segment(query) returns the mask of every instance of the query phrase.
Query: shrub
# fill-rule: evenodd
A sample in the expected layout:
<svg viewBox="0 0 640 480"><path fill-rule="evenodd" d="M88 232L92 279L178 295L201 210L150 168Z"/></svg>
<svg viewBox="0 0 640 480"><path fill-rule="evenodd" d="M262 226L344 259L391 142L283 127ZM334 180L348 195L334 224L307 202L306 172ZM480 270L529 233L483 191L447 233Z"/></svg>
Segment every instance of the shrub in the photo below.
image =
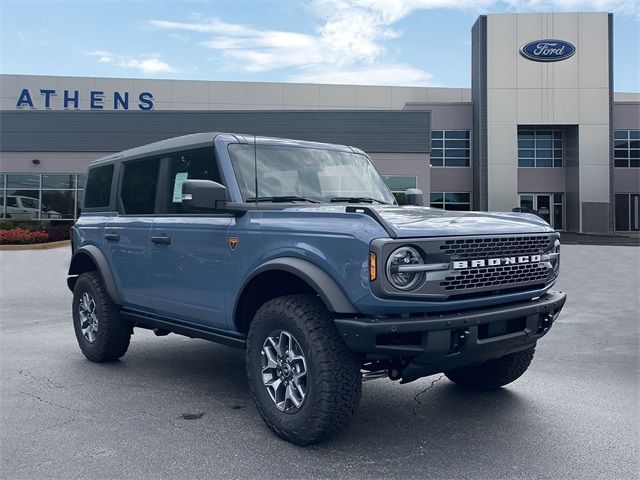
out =
<svg viewBox="0 0 640 480"><path fill-rule="evenodd" d="M0 244L30 244L48 242L49 236L44 230L31 231L19 228L8 230L0 230Z"/></svg>
<svg viewBox="0 0 640 480"><path fill-rule="evenodd" d="M45 232L48 236L48 241L52 242L64 240L68 240L70 237L70 229L73 224L73 221L54 222L50 221L31 221L7 219L2 219L0 222L0 231L4 231L23 230L29 232ZM2 243L10 243L7 241L2 241ZM35 243L33 242L25 242L28 243Z"/></svg>

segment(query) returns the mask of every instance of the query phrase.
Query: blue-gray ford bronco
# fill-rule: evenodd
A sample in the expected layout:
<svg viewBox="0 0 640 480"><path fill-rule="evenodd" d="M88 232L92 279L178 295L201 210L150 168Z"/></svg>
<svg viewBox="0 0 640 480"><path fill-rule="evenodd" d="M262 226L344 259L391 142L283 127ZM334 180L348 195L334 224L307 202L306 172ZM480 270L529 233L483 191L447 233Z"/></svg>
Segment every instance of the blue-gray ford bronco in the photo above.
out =
<svg viewBox="0 0 640 480"><path fill-rule="evenodd" d="M519 378L531 363L537 341L549 331L565 302L565 293L551 291L559 272L559 235L543 220L531 214L460 212L422 207L420 190L406 191L406 201L413 204L400 207L364 152L354 147L222 133L202 133L169 139L102 158L90 164L82 213L72 230L72 256L67 283L73 292L73 325L81 351L93 362L115 361L126 353L134 327L150 329L160 336L174 333L244 348L250 390L261 417L278 436L300 445L320 442L345 427L360 399L363 380L384 377L404 383L441 372L458 385L476 390L496 389Z"/></svg>

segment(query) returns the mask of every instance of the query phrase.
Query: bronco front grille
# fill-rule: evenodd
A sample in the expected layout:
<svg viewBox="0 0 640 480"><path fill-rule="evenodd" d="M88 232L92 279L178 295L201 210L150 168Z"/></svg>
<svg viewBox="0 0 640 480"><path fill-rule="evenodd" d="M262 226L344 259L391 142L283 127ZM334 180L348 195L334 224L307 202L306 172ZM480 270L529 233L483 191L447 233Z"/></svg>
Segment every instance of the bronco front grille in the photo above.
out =
<svg viewBox="0 0 640 480"><path fill-rule="evenodd" d="M382 248L379 258L384 258L385 263L395 249L402 245L409 244L418 249L423 256L426 266L422 282L412 291L400 291L393 286L386 276L380 276L380 283L374 282L374 290L382 296L405 297L413 297L443 301L457 299L477 298L486 295L506 294L542 288L551 284L557 276L557 244L560 236L554 232L543 233L501 234L474 236L442 237L413 239L381 240Z"/></svg>
<svg viewBox="0 0 640 480"><path fill-rule="evenodd" d="M552 249L556 237L549 235L532 235L530 236L488 237L455 239L445 240L439 249L453 260L460 260L480 258L499 257L514 255L525 255L542 254Z"/></svg>
<svg viewBox="0 0 640 480"><path fill-rule="evenodd" d="M515 286L520 284L539 283L545 280L549 273L548 268L542 263L537 263L533 264L509 265L490 267L465 269L458 271L455 275L447 276L439 285L447 291L456 291L485 288L489 287L500 288Z"/></svg>

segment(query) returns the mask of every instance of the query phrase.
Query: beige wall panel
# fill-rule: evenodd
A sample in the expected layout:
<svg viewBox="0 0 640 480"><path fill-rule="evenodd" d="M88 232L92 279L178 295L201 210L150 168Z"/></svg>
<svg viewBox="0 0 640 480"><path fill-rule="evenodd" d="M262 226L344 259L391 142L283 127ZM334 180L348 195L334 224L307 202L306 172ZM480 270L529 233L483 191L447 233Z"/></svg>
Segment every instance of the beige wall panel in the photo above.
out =
<svg viewBox="0 0 640 480"><path fill-rule="evenodd" d="M283 97L283 102L286 107L293 105L302 105L317 106L320 102L319 85L303 84L284 84L283 91L284 99Z"/></svg>
<svg viewBox="0 0 640 480"><path fill-rule="evenodd" d="M221 104L226 106L230 105L242 105L246 104L247 98L247 84L243 82L213 82L208 84L208 100L211 105Z"/></svg>
<svg viewBox="0 0 640 480"><path fill-rule="evenodd" d="M417 87L391 87L392 102L391 107L393 109L403 109L406 103L421 102L427 102L427 88Z"/></svg>
<svg viewBox="0 0 640 480"><path fill-rule="evenodd" d="M183 103L208 104L208 82L202 81L197 81L191 82L187 85L180 81L172 81L171 86L171 102L185 104Z"/></svg>
<svg viewBox="0 0 640 480"><path fill-rule="evenodd" d="M283 89L283 83L248 83L246 97L247 104L278 106L282 107L284 98Z"/></svg>
<svg viewBox="0 0 640 480"><path fill-rule="evenodd" d="M517 184L517 167L514 165L498 165L492 164L488 166L488 189L490 193L488 200L488 211L509 211L518 205Z"/></svg>
<svg viewBox="0 0 640 480"><path fill-rule="evenodd" d="M609 124L609 89L593 89L581 88L579 91L579 123L586 124Z"/></svg>
<svg viewBox="0 0 640 480"><path fill-rule="evenodd" d="M541 89L521 89L516 90L517 100L517 124L543 124L542 109L542 103L543 93Z"/></svg>
<svg viewBox="0 0 640 480"><path fill-rule="evenodd" d="M381 86L357 86L356 91L356 108L391 108L392 102L392 94L391 87Z"/></svg>
<svg viewBox="0 0 640 480"><path fill-rule="evenodd" d="M579 61L579 88L609 88L608 41L608 16L604 14L592 13L578 13L579 21L579 42L576 53Z"/></svg>
<svg viewBox="0 0 640 480"><path fill-rule="evenodd" d="M580 175L579 179L580 187L580 202L598 202L609 203L609 182L605 180L609 178L609 165L596 165L589 164L580 166Z"/></svg>
<svg viewBox="0 0 640 480"><path fill-rule="evenodd" d="M356 87L348 85L319 85L319 92L320 106L329 107L346 107L355 108L356 104Z"/></svg>
<svg viewBox="0 0 640 480"><path fill-rule="evenodd" d="M574 88L578 86L579 63L579 56L577 50L574 55L568 59L553 63L549 66L552 68L552 78L549 87L558 88ZM550 37L556 39L561 39L570 42L578 49L579 36L578 27L578 15L569 13L550 14L552 22L552 29Z"/></svg>
<svg viewBox="0 0 640 480"><path fill-rule="evenodd" d="M579 110L578 89L555 89L551 92L553 96L553 122L556 124L578 124L579 118Z"/></svg>
<svg viewBox="0 0 640 480"><path fill-rule="evenodd" d="M487 119L488 124L513 124L517 123L517 104L516 89L489 89L487 95L488 106Z"/></svg>
<svg viewBox="0 0 640 480"><path fill-rule="evenodd" d="M517 124L501 125L490 125L488 127L488 138L487 153L489 165L508 165L517 167Z"/></svg>
<svg viewBox="0 0 640 480"><path fill-rule="evenodd" d="M487 17L487 84L488 88L516 88L516 60L517 50L515 47L517 43L516 32L516 17L512 15L491 15Z"/></svg>

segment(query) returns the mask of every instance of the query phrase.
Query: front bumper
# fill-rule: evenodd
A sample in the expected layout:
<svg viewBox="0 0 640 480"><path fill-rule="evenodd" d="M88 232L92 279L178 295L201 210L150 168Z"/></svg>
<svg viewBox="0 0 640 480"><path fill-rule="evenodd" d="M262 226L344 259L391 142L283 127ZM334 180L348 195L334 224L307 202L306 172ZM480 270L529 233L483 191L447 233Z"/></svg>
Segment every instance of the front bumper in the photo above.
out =
<svg viewBox="0 0 640 480"><path fill-rule="evenodd" d="M565 304L566 294L562 292L548 292L539 298L529 301L452 313L377 319L367 318L336 319L335 323L348 347L359 353L367 354L369 358L402 358L410 360L402 372L403 381L410 381L423 376L476 364L534 346L537 340L546 334Z"/></svg>

